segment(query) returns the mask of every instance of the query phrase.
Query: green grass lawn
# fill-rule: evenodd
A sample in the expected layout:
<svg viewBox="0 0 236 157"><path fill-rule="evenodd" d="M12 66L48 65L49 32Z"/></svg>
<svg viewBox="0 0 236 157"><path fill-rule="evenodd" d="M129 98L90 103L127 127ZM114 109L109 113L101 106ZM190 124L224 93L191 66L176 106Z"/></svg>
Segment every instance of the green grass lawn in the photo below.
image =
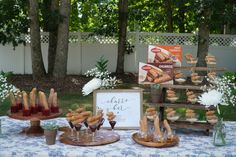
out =
<svg viewBox="0 0 236 157"><path fill-rule="evenodd" d="M75 109L75 108L83 106L84 107L88 110L92 111L93 103L93 97L91 93L89 96L82 96L81 92L66 92L64 93L59 93L59 95L58 95L60 107L63 111L63 117L68 111L68 109ZM234 107L222 107L222 111L225 113L224 116L224 120L229 120L236 121L236 106ZM9 104L9 100L5 100L7 101L2 102L0 106L0 116L6 115L7 109L8 111L10 107ZM196 111L199 113L200 117L200 119L204 119L205 117L204 118L205 111L201 110ZM144 93L144 105L149 99L149 94ZM184 114L185 109L181 108L180 107L177 111L183 114ZM145 104L143 108L145 112L145 109L148 107Z"/></svg>

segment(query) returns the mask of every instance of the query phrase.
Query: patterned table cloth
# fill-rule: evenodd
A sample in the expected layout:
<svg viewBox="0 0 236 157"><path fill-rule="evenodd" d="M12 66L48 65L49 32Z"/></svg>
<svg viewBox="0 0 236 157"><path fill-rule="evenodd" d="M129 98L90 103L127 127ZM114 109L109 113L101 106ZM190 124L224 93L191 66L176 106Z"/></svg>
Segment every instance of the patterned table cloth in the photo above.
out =
<svg viewBox="0 0 236 157"><path fill-rule="evenodd" d="M178 145L174 147L168 148L153 148L145 147L134 142L131 137L132 133L137 132L133 130L117 131L121 138L118 142L111 144L102 146L84 147L67 145L62 143L58 142L60 132L57 137L56 145L46 145L44 136L40 137L29 137L21 134L19 134L22 130L23 127L29 126L30 121L25 121L15 120L4 116L0 118L2 121L2 129L3 135L0 139L0 157L82 157L86 156L91 157L101 157L110 156L114 157L119 156L136 157L147 156L151 157L168 156L166 157L172 156L185 157L183 156L194 157L210 156L212 157L219 156L236 157L236 122L225 122L226 125L227 135L226 137L227 145L222 147L217 147L212 144L212 136L206 136L192 133L188 134L178 134L180 141ZM55 118L57 119L41 121L42 124L46 122L55 122L61 126L68 126L67 122L65 118Z"/></svg>

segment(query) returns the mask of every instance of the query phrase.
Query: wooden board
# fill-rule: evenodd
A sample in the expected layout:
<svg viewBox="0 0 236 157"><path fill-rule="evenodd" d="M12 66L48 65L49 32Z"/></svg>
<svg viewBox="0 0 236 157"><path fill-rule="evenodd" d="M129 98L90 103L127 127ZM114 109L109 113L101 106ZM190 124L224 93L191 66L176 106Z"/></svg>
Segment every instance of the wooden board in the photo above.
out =
<svg viewBox="0 0 236 157"><path fill-rule="evenodd" d="M151 141L147 142L142 139L138 137L138 133L134 133L132 136L132 138L135 142L144 146L150 147L161 148L168 147L172 147L178 144L179 142L179 138L176 136L174 136L172 140L168 140L164 142L160 143L162 142L155 142Z"/></svg>
<svg viewBox="0 0 236 157"><path fill-rule="evenodd" d="M94 115L98 109L102 109L105 116L108 111L112 111L116 116L115 121L117 122L115 126L116 129L138 129L139 127L139 120L141 119L143 112L143 90L141 89L115 89L111 90L97 90L93 92L93 109ZM110 128L110 123L106 120L103 125L104 128ZM132 113L132 117L131 118L130 113ZM106 115L105 118L107 118Z"/></svg>
<svg viewBox="0 0 236 157"><path fill-rule="evenodd" d="M161 84L161 88L168 88L181 89L185 89L198 90L202 90L201 87L201 85L198 86L194 85L180 85L166 84Z"/></svg>
<svg viewBox="0 0 236 157"><path fill-rule="evenodd" d="M69 131L68 131L64 133L60 136L60 142L64 143L65 144L79 146L96 146L110 144L116 142L120 140L120 137L116 132L112 131L104 130L100 130L99 133L99 137L94 141L92 141L92 137L91 134L87 135L82 131L81 132L79 136L79 141L74 141L69 137L70 133Z"/></svg>
<svg viewBox="0 0 236 157"><path fill-rule="evenodd" d="M19 120L33 120L31 119L45 120L59 117L62 113L62 112L61 108L58 113L52 113L48 116L46 116L42 115L42 112L38 112L37 114L33 114L30 116L23 116L23 115L22 111L20 111L16 113L11 113L10 110L7 112L7 115L11 118Z"/></svg>
<svg viewBox="0 0 236 157"><path fill-rule="evenodd" d="M192 69L196 71L215 71L222 72L226 71L226 69L222 67L221 68L213 67L199 67L187 66L184 66L180 67L174 67L174 69L178 69L183 70L181 69L191 70Z"/></svg>
<svg viewBox="0 0 236 157"><path fill-rule="evenodd" d="M192 128L190 129L205 130L211 130L213 129L213 125L211 125L211 124L204 121L199 121L192 123L191 123L187 121L176 121L174 122L169 122L170 126L173 128L183 128L188 129Z"/></svg>
<svg viewBox="0 0 236 157"><path fill-rule="evenodd" d="M198 104L184 103L149 103L147 104L155 105L159 107L164 107L179 108L187 108L196 109L209 110L209 108L207 108L203 105L196 103ZM210 109L214 109L212 106Z"/></svg>

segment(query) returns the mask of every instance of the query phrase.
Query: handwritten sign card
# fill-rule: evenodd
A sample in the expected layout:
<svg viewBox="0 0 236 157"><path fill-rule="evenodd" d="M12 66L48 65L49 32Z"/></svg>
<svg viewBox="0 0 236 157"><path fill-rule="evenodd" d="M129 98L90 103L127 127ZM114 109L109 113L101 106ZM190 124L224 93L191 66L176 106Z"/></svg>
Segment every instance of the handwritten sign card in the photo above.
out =
<svg viewBox="0 0 236 157"><path fill-rule="evenodd" d="M93 108L95 114L98 109L102 109L104 114L104 118L106 119L103 125L103 127L110 128L110 125L107 119L106 113L112 111L116 116L115 121L117 122L115 126L116 129L135 129L139 128L139 120L141 119L142 115L142 108L143 94L141 89L115 89L113 90L100 90L94 91L93 95L93 99L94 103Z"/></svg>

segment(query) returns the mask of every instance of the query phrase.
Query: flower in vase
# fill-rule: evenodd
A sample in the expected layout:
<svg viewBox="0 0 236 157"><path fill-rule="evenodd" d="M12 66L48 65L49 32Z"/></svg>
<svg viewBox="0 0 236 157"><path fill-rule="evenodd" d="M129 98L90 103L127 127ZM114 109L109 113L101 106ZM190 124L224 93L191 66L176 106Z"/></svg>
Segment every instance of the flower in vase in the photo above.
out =
<svg viewBox="0 0 236 157"><path fill-rule="evenodd" d="M0 100L3 101L8 97L10 93L14 93L12 94L16 95L21 91L13 85L7 82L7 77L2 74L0 74Z"/></svg>
<svg viewBox="0 0 236 157"><path fill-rule="evenodd" d="M86 83L82 89L82 94L85 96L91 93L95 90L101 87L102 81L102 80L98 78L94 78L91 80L87 83Z"/></svg>
<svg viewBox="0 0 236 157"><path fill-rule="evenodd" d="M199 97L199 103L200 103L206 106L207 108L211 106L212 104L215 107L222 102L222 100L223 94L219 92L216 90L210 90L212 91L205 92L200 96Z"/></svg>

